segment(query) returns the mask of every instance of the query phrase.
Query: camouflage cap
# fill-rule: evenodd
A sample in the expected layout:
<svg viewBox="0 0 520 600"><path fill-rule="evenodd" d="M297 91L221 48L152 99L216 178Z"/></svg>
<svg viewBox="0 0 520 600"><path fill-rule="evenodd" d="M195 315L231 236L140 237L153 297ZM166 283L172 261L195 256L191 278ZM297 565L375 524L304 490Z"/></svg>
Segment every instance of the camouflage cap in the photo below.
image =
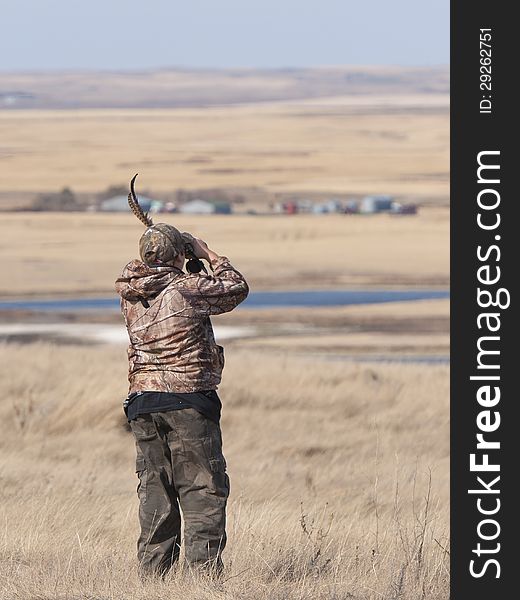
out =
<svg viewBox="0 0 520 600"><path fill-rule="evenodd" d="M140 255L143 262L150 266L172 264L179 255L184 252L185 243L180 232L173 226L163 223L159 223L148 227L140 239L139 244Z"/></svg>

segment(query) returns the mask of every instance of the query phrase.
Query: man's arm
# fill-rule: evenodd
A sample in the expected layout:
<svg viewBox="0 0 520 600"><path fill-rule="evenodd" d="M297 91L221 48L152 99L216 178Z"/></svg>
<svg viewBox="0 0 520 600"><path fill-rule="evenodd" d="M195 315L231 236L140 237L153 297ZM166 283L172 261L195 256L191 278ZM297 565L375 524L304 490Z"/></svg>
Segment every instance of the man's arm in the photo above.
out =
<svg viewBox="0 0 520 600"><path fill-rule="evenodd" d="M185 238L189 237L196 256L209 262L213 275L193 275L186 281L186 285L182 291L183 295L198 313L208 315L216 315L231 311L247 297L249 290L248 284L242 274L233 267L227 257L221 256L209 249L205 242L188 234L182 234Z"/></svg>

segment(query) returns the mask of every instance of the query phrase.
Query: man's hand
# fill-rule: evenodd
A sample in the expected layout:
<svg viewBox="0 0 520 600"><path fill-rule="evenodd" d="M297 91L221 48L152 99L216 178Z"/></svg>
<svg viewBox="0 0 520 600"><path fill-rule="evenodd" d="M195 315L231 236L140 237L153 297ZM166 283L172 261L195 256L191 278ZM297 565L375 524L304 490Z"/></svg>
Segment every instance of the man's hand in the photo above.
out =
<svg viewBox="0 0 520 600"><path fill-rule="evenodd" d="M186 232L183 232L182 235L185 241L191 244L195 255L197 258L206 260L210 263L217 259L219 256L214 251L210 250L206 242L201 239L197 238Z"/></svg>

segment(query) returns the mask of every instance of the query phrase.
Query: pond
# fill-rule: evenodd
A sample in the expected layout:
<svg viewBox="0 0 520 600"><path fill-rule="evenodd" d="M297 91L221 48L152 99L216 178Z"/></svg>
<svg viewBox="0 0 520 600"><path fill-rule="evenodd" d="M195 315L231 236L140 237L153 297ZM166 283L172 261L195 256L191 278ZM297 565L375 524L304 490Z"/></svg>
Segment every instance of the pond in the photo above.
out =
<svg viewBox="0 0 520 600"><path fill-rule="evenodd" d="M326 307L356 305L449 298L449 290L308 290L304 291L267 291L251 292L246 300L238 308L263 309L286 307ZM119 299L115 296L108 298L82 298L72 299L0 301L0 310L66 311L88 310L89 311L102 310L119 311Z"/></svg>

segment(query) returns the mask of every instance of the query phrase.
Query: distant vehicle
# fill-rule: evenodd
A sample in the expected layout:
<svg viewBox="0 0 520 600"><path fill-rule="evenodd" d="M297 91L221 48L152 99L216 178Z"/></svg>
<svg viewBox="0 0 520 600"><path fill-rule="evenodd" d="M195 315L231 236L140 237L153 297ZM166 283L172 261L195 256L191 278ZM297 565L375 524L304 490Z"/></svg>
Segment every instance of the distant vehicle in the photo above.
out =
<svg viewBox="0 0 520 600"><path fill-rule="evenodd" d="M418 208L416 204L402 204L395 202L392 207L392 214L407 215L413 215L417 214Z"/></svg>
<svg viewBox="0 0 520 600"><path fill-rule="evenodd" d="M358 214L359 212L359 203L355 200L350 200L345 203L343 212L345 213L343 214Z"/></svg>
<svg viewBox="0 0 520 600"><path fill-rule="evenodd" d="M288 202L287 202L282 205L284 210L285 214L297 214L298 212L298 206L296 202L290 201Z"/></svg>

